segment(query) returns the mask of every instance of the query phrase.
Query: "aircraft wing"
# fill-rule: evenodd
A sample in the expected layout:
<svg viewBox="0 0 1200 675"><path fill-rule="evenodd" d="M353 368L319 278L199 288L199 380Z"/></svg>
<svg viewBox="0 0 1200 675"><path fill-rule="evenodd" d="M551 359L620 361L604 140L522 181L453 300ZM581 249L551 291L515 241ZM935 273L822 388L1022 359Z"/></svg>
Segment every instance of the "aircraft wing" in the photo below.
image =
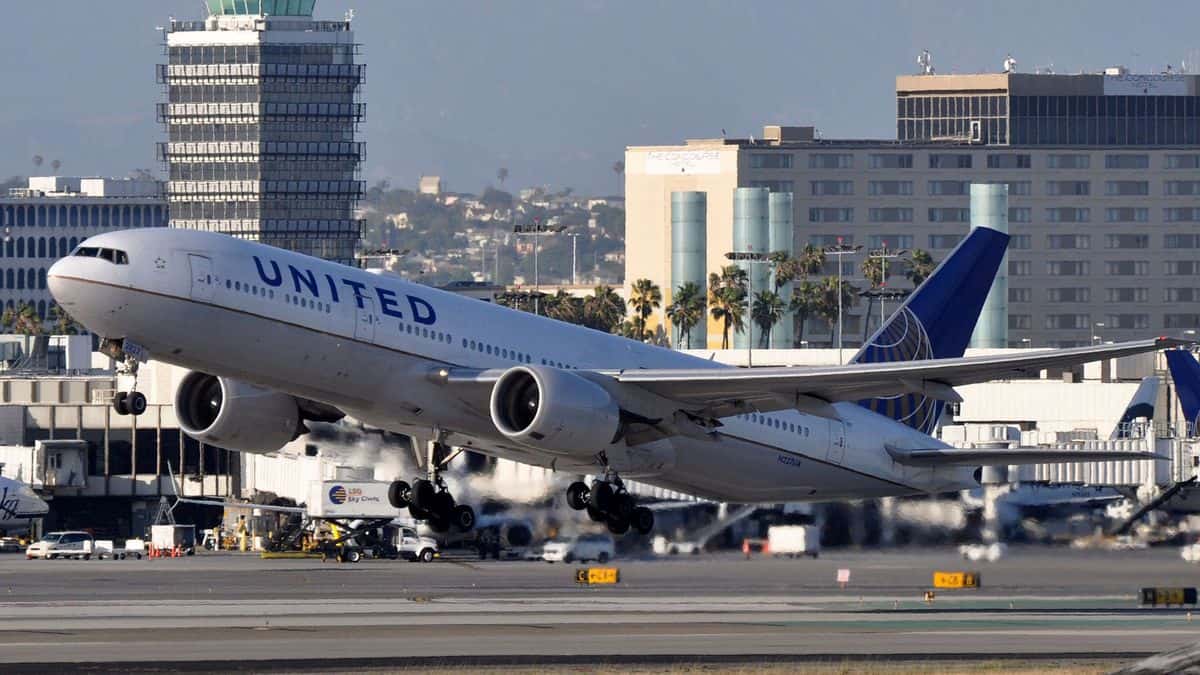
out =
<svg viewBox="0 0 1200 675"><path fill-rule="evenodd" d="M913 466L985 466L1050 463L1066 463L1080 461L1164 460L1171 458L1150 452L1089 450L1031 447L982 449L939 448L919 449L902 449L885 445L886 452L898 463Z"/></svg>
<svg viewBox="0 0 1200 675"><path fill-rule="evenodd" d="M753 408L763 412L791 408L831 417L837 416L828 403L919 393L938 400L961 401L952 387L1012 377L1036 375L1042 369L1073 366L1088 362L1122 357L1190 343L1183 340L1159 338L1146 340L1074 348L1042 350L981 356L896 362L858 363L840 366L804 368L793 367L704 369L659 369L625 370L611 374L618 382L637 386L659 395L700 409L721 411Z"/></svg>

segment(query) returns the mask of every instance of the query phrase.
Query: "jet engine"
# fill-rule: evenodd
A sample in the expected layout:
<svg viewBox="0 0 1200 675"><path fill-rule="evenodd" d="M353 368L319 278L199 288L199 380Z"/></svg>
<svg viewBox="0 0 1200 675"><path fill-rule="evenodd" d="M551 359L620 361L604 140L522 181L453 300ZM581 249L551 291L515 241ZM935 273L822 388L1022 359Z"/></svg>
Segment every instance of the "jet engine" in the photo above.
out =
<svg viewBox="0 0 1200 675"><path fill-rule="evenodd" d="M301 412L296 399L289 395L230 379L193 371L184 377L176 393L174 406L181 429L191 437L204 443L242 452L265 453L277 451L304 431L301 420Z"/></svg>
<svg viewBox="0 0 1200 675"><path fill-rule="evenodd" d="M507 437L524 445L562 454L591 455L613 444L622 425L619 405L605 389L583 377L563 370L541 366L516 366L505 372L494 385L490 400L491 419L498 430Z"/></svg>

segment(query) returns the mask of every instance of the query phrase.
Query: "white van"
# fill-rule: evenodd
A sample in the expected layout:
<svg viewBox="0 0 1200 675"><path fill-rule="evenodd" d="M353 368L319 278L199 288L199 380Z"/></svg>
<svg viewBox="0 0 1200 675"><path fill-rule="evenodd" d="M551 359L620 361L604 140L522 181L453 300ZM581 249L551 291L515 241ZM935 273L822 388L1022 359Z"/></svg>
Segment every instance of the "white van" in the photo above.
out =
<svg viewBox="0 0 1200 675"><path fill-rule="evenodd" d="M26 551L26 559L40 558L45 559L65 558L90 559L94 549L94 539L90 533L79 531L48 532L38 541L30 545Z"/></svg>
<svg viewBox="0 0 1200 675"><path fill-rule="evenodd" d="M542 559L548 563L559 562L569 563L593 560L603 564L614 556L614 543L612 537L606 534L588 534L577 537L572 540L553 540L544 544L542 551Z"/></svg>

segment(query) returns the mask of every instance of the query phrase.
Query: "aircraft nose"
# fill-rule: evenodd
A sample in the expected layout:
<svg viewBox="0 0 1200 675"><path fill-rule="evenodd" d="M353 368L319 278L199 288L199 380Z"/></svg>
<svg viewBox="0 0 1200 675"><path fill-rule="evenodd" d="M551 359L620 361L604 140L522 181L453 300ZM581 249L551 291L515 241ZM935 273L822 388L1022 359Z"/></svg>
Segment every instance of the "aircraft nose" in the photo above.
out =
<svg viewBox="0 0 1200 675"><path fill-rule="evenodd" d="M70 258L62 258L51 265L47 272L47 286L55 300L60 306L65 306L74 301L70 296L70 269L72 265Z"/></svg>

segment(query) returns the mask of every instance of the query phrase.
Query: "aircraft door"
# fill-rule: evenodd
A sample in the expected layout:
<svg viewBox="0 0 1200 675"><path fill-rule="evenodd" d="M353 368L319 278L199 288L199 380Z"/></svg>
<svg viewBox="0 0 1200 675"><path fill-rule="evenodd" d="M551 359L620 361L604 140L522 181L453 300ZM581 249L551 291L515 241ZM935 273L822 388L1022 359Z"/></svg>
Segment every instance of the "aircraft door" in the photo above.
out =
<svg viewBox="0 0 1200 675"><path fill-rule="evenodd" d="M846 448L846 436L845 423L839 420L830 420L829 443L827 457L828 461L837 464L842 464L844 460Z"/></svg>
<svg viewBox="0 0 1200 675"><path fill-rule="evenodd" d="M215 286L211 261L208 257L189 253L188 257L191 276L191 299L206 301L212 300Z"/></svg>
<svg viewBox="0 0 1200 675"><path fill-rule="evenodd" d="M357 309L355 331L355 339L367 342L374 342L375 324L374 305L371 299L364 297L360 299L362 306Z"/></svg>

